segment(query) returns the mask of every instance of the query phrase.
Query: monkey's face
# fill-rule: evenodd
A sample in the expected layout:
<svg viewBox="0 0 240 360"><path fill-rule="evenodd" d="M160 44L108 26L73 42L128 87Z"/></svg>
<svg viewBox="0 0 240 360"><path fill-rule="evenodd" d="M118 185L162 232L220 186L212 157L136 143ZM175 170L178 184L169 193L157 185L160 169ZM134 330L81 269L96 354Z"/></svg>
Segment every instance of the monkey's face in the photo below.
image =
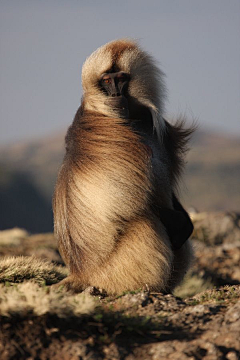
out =
<svg viewBox="0 0 240 360"><path fill-rule="evenodd" d="M109 117L122 118L129 120L142 120L146 121L146 112L156 130L159 137L160 137L161 128L164 128L164 122L161 115L162 114L165 89L163 78L163 74L154 63L153 58L140 48L136 42L128 39L119 39L106 44L96 50L88 57L83 65L82 72L82 78L84 109L94 111Z"/></svg>
<svg viewBox="0 0 240 360"><path fill-rule="evenodd" d="M101 89L105 94L108 98L107 100L108 104L110 103L112 107L118 111L120 116L127 119L129 115L127 94L130 77L128 73L121 71L118 72L114 72L104 73L101 77L99 84Z"/></svg>

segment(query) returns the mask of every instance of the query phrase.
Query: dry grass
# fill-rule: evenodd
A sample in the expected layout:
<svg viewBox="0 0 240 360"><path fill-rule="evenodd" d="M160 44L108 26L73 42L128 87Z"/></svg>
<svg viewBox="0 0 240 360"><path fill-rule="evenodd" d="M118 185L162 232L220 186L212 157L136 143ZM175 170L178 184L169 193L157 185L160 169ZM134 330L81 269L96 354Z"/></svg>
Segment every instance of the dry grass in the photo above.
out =
<svg viewBox="0 0 240 360"><path fill-rule="evenodd" d="M37 284L31 281L18 284L11 286L0 285L0 316L14 316L21 315L21 317L28 316L26 315L40 316L45 314L56 315L61 318L65 318L84 314L88 314L94 311L96 304L94 298L86 294L81 294L73 295L62 290L61 291L53 288L45 287L41 287Z"/></svg>
<svg viewBox="0 0 240 360"><path fill-rule="evenodd" d="M26 230L18 228L15 228L11 229L0 231L0 247L11 247L9 246L16 247L20 245L21 245L22 240L26 238L28 236L28 232Z"/></svg>
<svg viewBox="0 0 240 360"><path fill-rule="evenodd" d="M0 260L0 283L6 283L4 282L15 283L20 283L26 280L32 280L40 284L44 284L49 285L54 284L66 277L67 273L66 267L57 266L50 262L46 260L40 259L33 256L28 257L20 256L16 257L6 257Z"/></svg>
<svg viewBox="0 0 240 360"><path fill-rule="evenodd" d="M83 294L73 295L63 290L46 286L56 283L66 277L67 273L66 268L55 265L49 261L40 259L33 256L29 257L19 256L14 257L6 257L0 260L0 289L0 315L5 316L21 315L21 317L28 315L34 315L38 316L46 314L57 315L61 317L77 316L83 314L87 314L91 312L95 309L95 303L94 298L87 294Z"/></svg>

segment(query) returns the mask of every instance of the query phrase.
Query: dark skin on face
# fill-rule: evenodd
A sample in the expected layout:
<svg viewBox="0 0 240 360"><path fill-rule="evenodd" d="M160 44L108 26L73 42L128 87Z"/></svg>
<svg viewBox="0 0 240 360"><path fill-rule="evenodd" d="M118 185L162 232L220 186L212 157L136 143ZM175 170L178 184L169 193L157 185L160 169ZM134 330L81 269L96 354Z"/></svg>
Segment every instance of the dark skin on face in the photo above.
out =
<svg viewBox="0 0 240 360"><path fill-rule="evenodd" d="M134 106L133 112L131 109L131 104L129 107L128 100L129 97L128 92L128 87L130 79L130 75L124 72L120 71L118 72L106 73L102 75L99 84L102 89L106 94L108 98L111 102L113 107L117 109L121 117L125 118L129 118L129 110L133 117L131 118L145 121L149 117L145 114L150 112L145 108L140 105L140 111L136 111L135 108L139 108L139 106ZM173 209L163 208L159 208L154 210L156 214L160 219L166 229L173 248L176 249L180 249L193 232L193 225L191 219L174 194L172 196ZM142 130L146 131L144 124L141 125L141 121L139 123L135 123L141 132ZM152 129L152 121L148 122L147 128L151 124ZM153 156L152 150L149 156ZM135 115L139 113L139 117Z"/></svg>
<svg viewBox="0 0 240 360"><path fill-rule="evenodd" d="M119 112L121 117L126 118L128 118L129 114L128 107L128 102L126 97L127 93L127 90L130 78L129 74L125 73L126 72L118 71L120 72L107 73L103 74L100 80L100 85L102 89L106 94L111 102L113 107L117 109Z"/></svg>
<svg viewBox="0 0 240 360"><path fill-rule="evenodd" d="M102 75L100 82L102 86L106 92L108 96L114 97L118 97L123 96L126 94L127 88L130 78L129 74L121 71L120 72L110 73L106 73Z"/></svg>

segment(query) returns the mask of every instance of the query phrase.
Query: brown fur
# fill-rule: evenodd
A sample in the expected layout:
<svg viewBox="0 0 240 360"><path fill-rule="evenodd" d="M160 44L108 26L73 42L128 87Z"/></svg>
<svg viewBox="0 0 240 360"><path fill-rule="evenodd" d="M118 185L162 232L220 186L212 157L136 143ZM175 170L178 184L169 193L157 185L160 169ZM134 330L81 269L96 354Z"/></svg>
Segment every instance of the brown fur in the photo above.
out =
<svg viewBox="0 0 240 360"><path fill-rule="evenodd" d="M154 205L172 208L172 192L176 187L183 161L182 157L190 131L184 130L181 123L173 127L162 119L162 103L164 92L162 73L156 68L151 57L140 49L134 42L127 40L119 40L108 44L99 49L91 55L84 65L82 74L84 93L83 101L66 136L66 155L58 176L53 203L55 231L63 258L70 270L70 276L63 282L67 287L79 292L88 286L101 287L109 293L118 294L126 290L133 290L148 285L150 289L158 291L169 291L181 280L189 265L191 254L191 248L188 242L178 251L173 251L166 231L154 209ZM145 109L142 116L147 115L152 119L157 135L152 130L143 135L134 130L130 120L121 118L108 102L108 98L101 91L98 86L98 81L102 73L112 70L114 66L131 74L129 89L129 101ZM152 146L153 158L149 157L148 146Z"/></svg>
<svg viewBox="0 0 240 360"><path fill-rule="evenodd" d="M170 125L165 119L166 128L166 132L164 138L164 145L167 151L171 166L170 167L170 177L169 179L172 183L172 187L176 187L181 174L185 164L184 156L188 149L188 142L192 134L195 130L195 127L193 126L190 128L184 128L185 124L185 120L180 118L175 125Z"/></svg>

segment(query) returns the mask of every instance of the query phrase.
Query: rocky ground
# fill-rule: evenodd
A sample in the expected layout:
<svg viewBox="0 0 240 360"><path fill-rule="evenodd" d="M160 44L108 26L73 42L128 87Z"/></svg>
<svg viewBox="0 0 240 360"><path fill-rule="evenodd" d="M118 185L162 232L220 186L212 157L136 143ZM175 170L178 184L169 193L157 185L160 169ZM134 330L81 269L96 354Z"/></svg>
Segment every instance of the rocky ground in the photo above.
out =
<svg viewBox="0 0 240 360"><path fill-rule="evenodd" d="M197 213L192 215L195 227L193 237L196 259L191 270L182 285L176 289L174 295L166 295L141 291L123 294L118 297L105 297L92 288L83 294L71 295L62 290L56 290L50 286L66 276L66 270L57 251L56 243L52 234L29 235L26 231L18 229L0 232L0 359L74 359L128 359L173 359L238 360L240 356L240 215L235 213Z"/></svg>

